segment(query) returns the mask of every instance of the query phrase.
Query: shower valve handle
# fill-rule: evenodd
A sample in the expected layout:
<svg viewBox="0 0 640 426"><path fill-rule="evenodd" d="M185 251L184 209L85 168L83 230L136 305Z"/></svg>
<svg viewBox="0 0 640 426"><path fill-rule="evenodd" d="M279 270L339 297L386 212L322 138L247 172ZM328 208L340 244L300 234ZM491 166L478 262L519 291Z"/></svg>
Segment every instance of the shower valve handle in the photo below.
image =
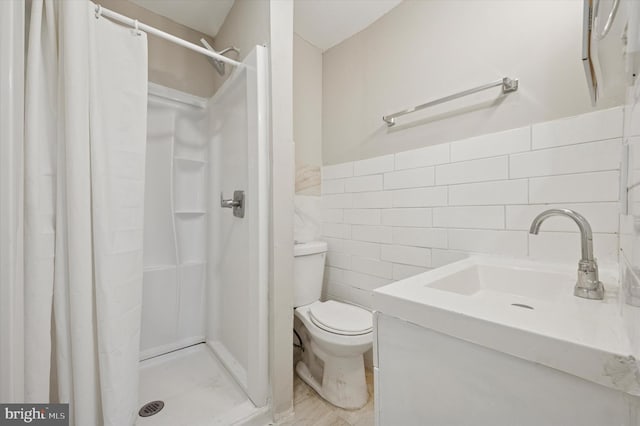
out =
<svg viewBox="0 0 640 426"><path fill-rule="evenodd" d="M220 206L224 208L233 208L233 214L235 217L244 218L244 191L236 190L234 192L233 199L224 199L222 191L220 194Z"/></svg>
<svg viewBox="0 0 640 426"><path fill-rule="evenodd" d="M220 196L220 201L221 207L226 208L231 208L242 205L241 204L241 202L234 199L223 199L223 197L222 192Z"/></svg>

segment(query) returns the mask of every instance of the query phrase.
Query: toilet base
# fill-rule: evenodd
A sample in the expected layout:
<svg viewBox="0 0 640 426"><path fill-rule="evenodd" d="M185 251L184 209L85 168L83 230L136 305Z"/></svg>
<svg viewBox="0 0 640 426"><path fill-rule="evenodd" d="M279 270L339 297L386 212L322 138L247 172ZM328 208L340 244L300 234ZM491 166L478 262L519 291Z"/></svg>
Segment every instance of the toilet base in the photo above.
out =
<svg viewBox="0 0 640 426"><path fill-rule="evenodd" d="M364 360L362 355L345 358L344 357L333 357L329 362L325 359L322 384L319 383L311 373L308 367L303 361L299 361L296 366L296 371L300 378L311 387L323 398L327 401L336 406L345 409L358 409L364 406L367 402L369 397L366 382L364 367Z"/></svg>

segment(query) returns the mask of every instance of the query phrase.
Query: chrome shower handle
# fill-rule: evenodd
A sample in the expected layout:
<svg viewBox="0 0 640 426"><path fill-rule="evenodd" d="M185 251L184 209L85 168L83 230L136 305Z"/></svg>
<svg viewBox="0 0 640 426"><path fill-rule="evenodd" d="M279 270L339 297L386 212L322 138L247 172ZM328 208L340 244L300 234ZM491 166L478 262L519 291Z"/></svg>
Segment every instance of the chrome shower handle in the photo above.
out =
<svg viewBox="0 0 640 426"><path fill-rule="evenodd" d="M240 202L233 199L223 199L223 195L221 192L220 197L220 203L221 207L226 208L232 208L238 206L240 206Z"/></svg>
<svg viewBox="0 0 640 426"><path fill-rule="evenodd" d="M224 199L222 191L220 194L220 206L223 208L233 208L233 215L240 218L244 218L244 191L236 190L234 192L233 199Z"/></svg>

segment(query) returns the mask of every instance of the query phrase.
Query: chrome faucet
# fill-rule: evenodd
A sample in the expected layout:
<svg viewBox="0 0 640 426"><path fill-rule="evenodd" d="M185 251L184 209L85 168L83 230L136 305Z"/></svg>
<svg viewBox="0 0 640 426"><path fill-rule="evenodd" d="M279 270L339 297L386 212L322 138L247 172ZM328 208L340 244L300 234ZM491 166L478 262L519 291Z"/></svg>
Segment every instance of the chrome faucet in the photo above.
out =
<svg viewBox="0 0 640 426"><path fill-rule="evenodd" d="M581 236L581 258L578 264L578 276L576 285L574 289L574 295L580 297L588 299L601 300L604 298L604 287L598 276L598 266L593 254L593 246L592 231L589 223L581 214L569 209L550 209L539 214L532 222L530 229L530 234L538 234L541 223L548 218L554 216L563 216L568 217L574 220L578 226Z"/></svg>

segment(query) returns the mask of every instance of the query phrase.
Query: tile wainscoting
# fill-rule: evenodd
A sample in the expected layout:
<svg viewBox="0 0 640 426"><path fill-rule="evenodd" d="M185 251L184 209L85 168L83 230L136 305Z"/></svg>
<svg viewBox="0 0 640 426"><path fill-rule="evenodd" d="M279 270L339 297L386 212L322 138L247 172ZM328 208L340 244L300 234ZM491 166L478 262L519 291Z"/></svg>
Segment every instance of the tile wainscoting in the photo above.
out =
<svg viewBox="0 0 640 426"><path fill-rule="evenodd" d="M539 235L529 235L528 230L532 219L543 210L556 207L573 208L589 220L593 228L595 253L601 264L617 264L618 248L620 165L624 109L620 107L404 152L322 167L322 237L329 245L325 275L325 297L370 306L371 291L377 287L463 258L472 253L493 254L572 262L579 259L579 236L576 224L565 218L552 218L545 222Z"/></svg>

